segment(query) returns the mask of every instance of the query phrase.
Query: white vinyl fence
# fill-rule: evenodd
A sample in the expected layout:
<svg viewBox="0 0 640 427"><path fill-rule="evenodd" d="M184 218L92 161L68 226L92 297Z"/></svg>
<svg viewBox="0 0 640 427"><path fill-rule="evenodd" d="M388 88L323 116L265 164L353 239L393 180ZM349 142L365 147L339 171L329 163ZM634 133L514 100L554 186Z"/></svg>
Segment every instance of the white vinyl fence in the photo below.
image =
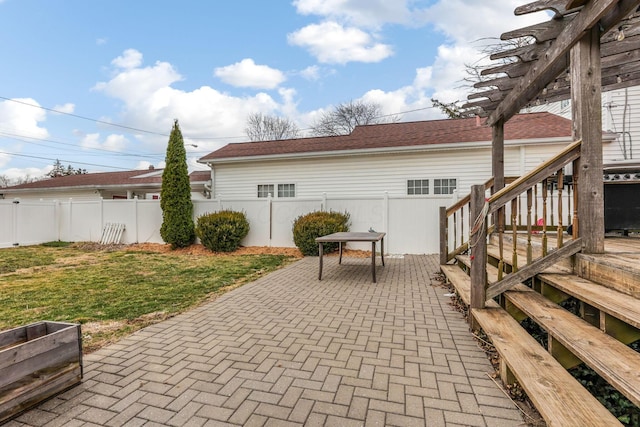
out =
<svg viewBox="0 0 640 427"><path fill-rule="evenodd" d="M437 253L439 249L439 206L450 206L454 200L451 196L437 197L390 197L386 193L378 197L356 198L332 198L325 196L315 199L264 199L242 200L228 199L206 200L194 200L194 221L203 214L228 209L245 212L250 225L250 232L241 244L246 246L294 247L292 228L294 220L301 215L318 210L348 212L351 216L351 231L366 231L370 229L388 232L385 241L385 252L393 254L414 254ZM0 200L0 247L32 245L52 241L85 241L100 242L105 224L125 224L120 243L163 243L159 232L162 222L162 213L159 200L150 200L40 201L25 199L21 200ZM370 249L366 244L350 244L349 248Z"/></svg>

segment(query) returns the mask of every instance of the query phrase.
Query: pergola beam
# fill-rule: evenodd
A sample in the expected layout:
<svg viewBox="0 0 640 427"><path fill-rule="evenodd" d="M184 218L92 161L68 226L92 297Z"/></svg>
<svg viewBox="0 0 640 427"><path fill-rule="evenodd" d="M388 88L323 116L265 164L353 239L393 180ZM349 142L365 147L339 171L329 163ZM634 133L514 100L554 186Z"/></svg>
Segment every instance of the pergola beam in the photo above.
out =
<svg viewBox="0 0 640 427"><path fill-rule="evenodd" d="M542 89L559 75L566 67L566 55L573 46L610 11L617 10L620 14L623 3L633 3L637 5L637 1L631 2L611 0L591 0L584 7L559 35L544 56L540 58L524 77L520 78L519 84L509 93L487 120L487 124L492 126L499 120L508 120L515 114L528 102L536 96ZM630 7L616 22L628 15L634 8Z"/></svg>

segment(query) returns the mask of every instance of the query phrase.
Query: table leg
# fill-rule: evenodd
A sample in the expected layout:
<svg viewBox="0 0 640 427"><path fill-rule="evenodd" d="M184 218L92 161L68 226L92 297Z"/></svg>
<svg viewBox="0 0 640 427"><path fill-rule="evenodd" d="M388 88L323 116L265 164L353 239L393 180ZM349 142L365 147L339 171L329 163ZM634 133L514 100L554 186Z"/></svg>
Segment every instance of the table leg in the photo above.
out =
<svg viewBox="0 0 640 427"><path fill-rule="evenodd" d="M372 273L373 283L376 283L376 279L375 262L376 245L375 241L373 242L372 243Z"/></svg>
<svg viewBox="0 0 640 427"><path fill-rule="evenodd" d="M323 263L323 243L319 243L319 271L318 280L321 280L322 275Z"/></svg>
<svg viewBox="0 0 640 427"><path fill-rule="evenodd" d="M339 266L341 263L342 257L342 253L343 247L342 249L343 242L339 242Z"/></svg>
<svg viewBox="0 0 640 427"><path fill-rule="evenodd" d="M385 265L384 258L384 236L381 240L381 255L382 263L383 267Z"/></svg>

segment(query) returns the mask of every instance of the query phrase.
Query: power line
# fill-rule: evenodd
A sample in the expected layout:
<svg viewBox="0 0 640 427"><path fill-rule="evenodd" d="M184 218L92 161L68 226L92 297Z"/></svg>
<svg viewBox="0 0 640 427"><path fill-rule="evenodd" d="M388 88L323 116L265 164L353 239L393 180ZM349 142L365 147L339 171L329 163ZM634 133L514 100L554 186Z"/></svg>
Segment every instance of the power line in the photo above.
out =
<svg viewBox="0 0 640 427"><path fill-rule="evenodd" d="M26 102L1 96L0 95L0 99L17 103L23 105L48 111L58 114L66 115L84 120L90 121L101 124L125 129L133 131L162 136L170 136L167 134L141 129L119 124L96 119L83 116L63 111L28 103Z"/></svg>
<svg viewBox="0 0 640 427"><path fill-rule="evenodd" d="M165 133L161 133L133 127L105 121L50 108L2 96L0 96L0 99L43 110L84 120L90 121L101 124L133 131L160 136L169 137L170 135ZM221 140L230 139L247 138L247 135L211 137L192 137L187 135L183 137L194 140ZM374 118L375 119L389 117L436 108L433 106L382 115ZM312 130L312 128L306 128L299 130L303 131Z"/></svg>
<svg viewBox="0 0 640 427"><path fill-rule="evenodd" d="M67 143L44 138L40 138L6 132L0 131L0 136L3 135L13 140L30 144L39 145L37 142L31 142L24 139L30 139L35 141L48 142L55 144L73 147L78 148L78 144ZM157 155L148 154L131 152L131 154L106 149L98 147L84 147L85 150L92 150L104 152L109 153L113 155L120 156L129 156L152 157L157 157ZM84 152L84 150L77 150L66 149L70 151Z"/></svg>
<svg viewBox="0 0 640 427"><path fill-rule="evenodd" d="M120 124L92 118L71 113L21 101L16 99L0 96L0 99L43 110L84 120L91 121L96 123L143 133L165 137L169 138L170 134L163 133L137 128ZM204 137L196 137L184 136L184 138L198 140L210 140L223 139L242 138L246 138L246 134L241 136Z"/></svg>
<svg viewBox="0 0 640 427"><path fill-rule="evenodd" d="M36 156L23 154L13 153L2 151L2 153L13 156L19 157L32 158L41 160L45 160L55 162L56 160L61 162L79 164L81 165L92 166L108 168L122 170L130 170L129 168L125 168L114 166L82 162L73 161L62 159L56 158L52 158Z"/></svg>

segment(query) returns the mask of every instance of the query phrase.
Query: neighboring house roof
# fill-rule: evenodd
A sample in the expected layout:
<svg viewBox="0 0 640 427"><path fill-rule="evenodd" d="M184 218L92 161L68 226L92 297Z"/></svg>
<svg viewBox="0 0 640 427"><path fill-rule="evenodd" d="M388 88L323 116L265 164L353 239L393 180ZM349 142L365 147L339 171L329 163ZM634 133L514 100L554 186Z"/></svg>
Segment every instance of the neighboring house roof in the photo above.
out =
<svg viewBox="0 0 640 427"><path fill-rule="evenodd" d="M114 189L137 188L160 188L162 183L162 177L163 169L148 169L144 170L136 170L116 172L89 173L85 174L63 176L41 180L4 188L0 188L0 192L7 193L16 190L51 190L58 189L62 190L77 189ZM206 182L210 179L210 171L195 171L189 175L191 184L202 184Z"/></svg>
<svg viewBox="0 0 640 427"><path fill-rule="evenodd" d="M328 137L319 137L257 142L231 143L199 159L200 163L212 163L228 161L247 160L266 157L273 158L320 154L324 153L343 154L350 150L367 151L390 151L405 148L431 146L438 144L450 144L492 141L492 128L483 124L479 118L466 118L411 122L405 122L358 126L349 135ZM566 138L571 137L571 121L559 116L545 112L516 115L504 125L505 141L514 140L532 140Z"/></svg>

